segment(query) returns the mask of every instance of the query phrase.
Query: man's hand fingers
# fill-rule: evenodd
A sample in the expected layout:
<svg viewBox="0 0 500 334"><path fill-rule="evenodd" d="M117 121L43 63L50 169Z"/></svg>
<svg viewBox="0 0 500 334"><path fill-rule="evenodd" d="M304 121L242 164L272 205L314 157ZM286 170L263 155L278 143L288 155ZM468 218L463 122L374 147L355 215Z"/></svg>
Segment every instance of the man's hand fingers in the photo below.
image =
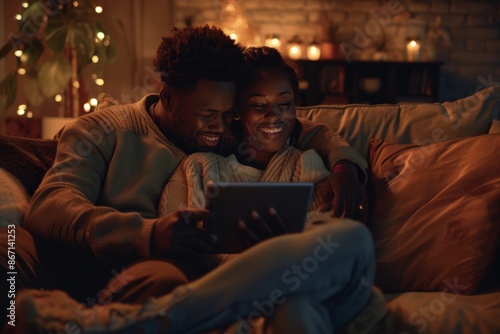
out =
<svg viewBox="0 0 500 334"><path fill-rule="evenodd" d="M332 204L333 208L333 217L342 217L344 213L345 205L345 200L340 195L333 198Z"/></svg>

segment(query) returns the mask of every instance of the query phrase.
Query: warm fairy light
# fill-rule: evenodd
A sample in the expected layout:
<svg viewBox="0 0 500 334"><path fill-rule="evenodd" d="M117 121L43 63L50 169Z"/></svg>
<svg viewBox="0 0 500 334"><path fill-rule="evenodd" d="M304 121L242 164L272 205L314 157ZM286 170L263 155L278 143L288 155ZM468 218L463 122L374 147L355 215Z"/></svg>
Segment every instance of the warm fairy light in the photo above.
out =
<svg viewBox="0 0 500 334"><path fill-rule="evenodd" d="M26 114L27 118L32 118L33 116L33 112L32 111L28 111Z"/></svg>
<svg viewBox="0 0 500 334"><path fill-rule="evenodd" d="M95 79L95 81L96 85L101 86L105 85L104 84L104 80L102 78L99 78Z"/></svg>
<svg viewBox="0 0 500 334"><path fill-rule="evenodd" d="M102 32L98 32L96 36L97 36L97 38L101 41L105 38L105 34Z"/></svg>
<svg viewBox="0 0 500 334"><path fill-rule="evenodd" d="M232 33L229 35L231 39L237 41L238 36L237 35L236 33Z"/></svg>
<svg viewBox="0 0 500 334"><path fill-rule="evenodd" d="M91 98L90 101L89 100L91 106L97 106L98 102L99 101L95 98Z"/></svg>
<svg viewBox="0 0 500 334"><path fill-rule="evenodd" d="M99 57L97 55L93 55L95 56L92 56L92 62L94 63L98 63L99 61Z"/></svg>
<svg viewBox="0 0 500 334"><path fill-rule="evenodd" d="M22 68L19 68L17 72L18 72L19 75L23 75L26 74L26 69Z"/></svg>
<svg viewBox="0 0 500 334"><path fill-rule="evenodd" d="M20 14L16 14L15 17L16 20L18 21L22 20L22 15Z"/></svg>
<svg viewBox="0 0 500 334"><path fill-rule="evenodd" d="M78 1L73 1L73 5L74 7L78 7L79 4Z"/></svg>
<svg viewBox="0 0 500 334"><path fill-rule="evenodd" d="M21 50L17 50L14 52L15 56L20 57L23 55L23 51Z"/></svg>
<svg viewBox="0 0 500 334"><path fill-rule="evenodd" d="M234 4L231 3L227 4L225 8L224 7L225 11L229 12L233 12L235 11L235 7Z"/></svg>
<svg viewBox="0 0 500 334"><path fill-rule="evenodd" d="M94 81L97 77L97 74L93 73L92 75L91 73L91 77Z"/></svg>
<svg viewBox="0 0 500 334"><path fill-rule="evenodd" d="M109 46L110 42L109 43L109 39L107 39L102 43L106 46Z"/></svg>
<svg viewBox="0 0 500 334"><path fill-rule="evenodd" d="M91 109L91 107L89 103L85 103L83 106L85 112L89 112Z"/></svg>
<svg viewBox="0 0 500 334"><path fill-rule="evenodd" d="M19 108L17 111L17 114L20 116L24 115L26 111L27 110Z"/></svg>
<svg viewBox="0 0 500 334"><path fill-rule="evenodd" d="M28 55L23 53L20 58L21 62L23 63L27 63L29 57L28 56Z"/></svg>
<svg viewBox="0 0 500 334"><path fill-rule="evenodd" d="M74 88L78 88L76 89L80 88L80 85L78 81L74 81L72 84Z"/></svg>
<svg viewBox="0 0 500 334"><path fill-rule="evenodd" d="M96 13L98 13L98 14L102 13L103 9L101 6L96 6L95 9Z"/></svg>
<svg viewBox="0 0 500 334"><path fill-rule="evenodd" d="M62 101L62 97L61 94L57 94L54 99L55 99L56 102L61 102Z"/></svg>
<svg viewBox="0 0 500 334"><path fill-rule="evenodd" d="M23 8L28 8L29 6L30 5L26 2L24 2L21 4Z"/></svg>

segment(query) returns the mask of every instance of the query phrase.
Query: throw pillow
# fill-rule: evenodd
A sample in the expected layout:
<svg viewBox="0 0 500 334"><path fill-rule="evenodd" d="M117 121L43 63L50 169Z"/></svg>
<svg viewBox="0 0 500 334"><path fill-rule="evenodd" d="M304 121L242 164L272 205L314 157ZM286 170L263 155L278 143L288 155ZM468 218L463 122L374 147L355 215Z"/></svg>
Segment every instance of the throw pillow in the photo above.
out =
<svg viewBox="0 0 500 334"><path fill-rule="evenodd" d="M4 227L10 224L20 225L28 206L28 202L29 198L23 186L13 175L1 168L0 169L0 227Z"/></svg>
<svg viewBox="0 0 500 334"><path fill-rule="evenodd" d="M500 132L500 120L496 119L494 119L492 123L488 133L491 134L499 134Z"/></svg>
<svg viewBox="0 0 500 334"><path fill-rule="evenodd" d="M17 137L6 136L0 135L0 149L3 158L0 161L0 167L14 175L23 185L30 196L32 195L40 183L48 169L52 166L55 157L57 144L56 140L51 140L32 139Z"/></svg>
<svg viewBox="0 0 500 334"><path fill-rule="evenodd" d="M489 268L500 241L500 204L500 169L500 135L489 134L433 144L421 147L411 144L391 144L379 139L372 139L370 143L370 161L372 172L372 183L375 200L370 223L375 242L377 261L376 283L384 292L397 291L431 291L436 290L447 291L450 284L465 295L475 291Z"/></svg>

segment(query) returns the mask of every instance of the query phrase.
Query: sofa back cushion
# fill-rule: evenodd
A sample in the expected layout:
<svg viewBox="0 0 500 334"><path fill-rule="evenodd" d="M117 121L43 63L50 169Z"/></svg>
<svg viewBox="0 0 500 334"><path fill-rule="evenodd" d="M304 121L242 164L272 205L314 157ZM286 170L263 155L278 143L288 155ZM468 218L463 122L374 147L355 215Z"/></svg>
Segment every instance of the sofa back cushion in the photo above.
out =
<svg viewBox="0 0 500 334"><path fill-rule="evenodd" d="M328 105L308 107L299 107L296 114L300 117L305 117L315 122L328 124L332 129L337 131L356 149L365 157L368 157L369 141L372 138L384 139L395 143L408 144L426 145L444 141L487 133L494 119L500 118L500 85L484 89L469 97L452 102L438 103L403 103L395 105Z"/></svg>

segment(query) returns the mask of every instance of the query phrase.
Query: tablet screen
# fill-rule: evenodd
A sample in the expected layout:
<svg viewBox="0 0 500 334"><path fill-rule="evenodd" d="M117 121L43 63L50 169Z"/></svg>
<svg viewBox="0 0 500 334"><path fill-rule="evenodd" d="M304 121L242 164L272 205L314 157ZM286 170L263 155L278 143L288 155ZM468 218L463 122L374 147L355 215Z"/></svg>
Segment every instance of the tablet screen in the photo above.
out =
<svg viewBox="0 0 500 334"><path fill-rule="evenodd" d="M272 207L276 210L283 221L289 232L302 232L313 193L314 183L209 183L206 190L207 208L213 213L215 221L215 228L214 232L217 236L218 240L214 248L216 253L238 253L248 248L245 237L238 225L240 219L249 225L253 222L250 218L251 211L257 211L264 221L270 222L268 210Z"/></svg>

